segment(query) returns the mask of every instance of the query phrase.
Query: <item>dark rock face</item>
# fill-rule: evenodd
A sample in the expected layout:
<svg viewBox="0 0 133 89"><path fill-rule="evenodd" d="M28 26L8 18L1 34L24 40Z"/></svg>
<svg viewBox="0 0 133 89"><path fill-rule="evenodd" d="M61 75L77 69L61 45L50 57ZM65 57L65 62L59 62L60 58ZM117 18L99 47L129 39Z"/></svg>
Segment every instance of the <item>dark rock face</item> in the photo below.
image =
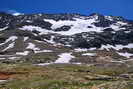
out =
<svg viewBox="0 0 133 89"><path fill-rule="evenodd" d="M0 43L1 43L5 42L6 38L4 37L0 37Z"/></svg>
<svg viewBox="0 0 133 89"><path fill-rule="evenodd" d="M100 22L96 23L95 24L94 22L95 26L100 27L109 27L113 22L114 24L114 22L106 20L102 20L104 21L100 20Z"/></svg>
<svg viewBox="0 0 133 89"><path fill-rule="evenodd" d="M44 20L36 20L32 22L23 22L19 24L17 24L17 27L28 26L33 25L31 26L36 26L50 30L52 29L50 27L53 25L51 23L43 21Z"/></svg>
<svg viewBox="0 0 133 89"><path fill-rule="evenodd" d="M102 15L98 15L98 22L94 23L96 25L94 26L101 27L108 27L112 24L116 22L115 21L111 21L107 19Z"/></svg>
<svg viewBox="0 0 133 89"><path fill-rule="evenodd" d="M30 24L36 26L37 26L50 30L52 28L49 28L53 25L51 23L43 21L44 20L34 20L36 21L32 21L34 22Z"/></svg>
<svg viewBox="0 0 133 89"><path fill-rule="evenodd" d="M11 22L14 21L15 17L14 19L14 15L13 17L12 15L1 12L0 15L1 19L0 17L0 28L4 28L5 27L9 24L11 25Z"/></svg>
<svg viewBox="0 0 133 89"><path fill-rule="evenodd" d="M65 25L61 27L54 30L55 31L67 31L72 27L68 26Z"/></svg>

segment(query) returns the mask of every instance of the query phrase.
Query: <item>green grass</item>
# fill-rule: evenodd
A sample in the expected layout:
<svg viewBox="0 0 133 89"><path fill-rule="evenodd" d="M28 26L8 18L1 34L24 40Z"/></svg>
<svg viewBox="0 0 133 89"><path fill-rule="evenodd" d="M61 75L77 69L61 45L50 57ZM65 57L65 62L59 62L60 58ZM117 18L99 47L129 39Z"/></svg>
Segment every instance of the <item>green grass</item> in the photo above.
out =
<svg viewBox="0 0 133 89"><path fill-rule="evenodd" d="M109 87L105 89L110 89L110 87L111 86L112 88L111 89L116 89L112 86L119 86L119 82L126 81L126 83L131 82L133 81L133 80L129 80L119 79L119 78L114 80L110 79L111 80L95 80L96 77L100 75L113 76L114 76L114 73L116 73L115 76L122 73L125 73L126 71L123 72L123 70L121 67L122 71L122 72L115 69L111 69L107 70L106 67L103 71L103 68L99 68L92 66L81 65L63 64L56 64L42 67L40 66L36 66L31 64L27 64L0 64L0 72L13 72L15 73L8 82L2 83L2 86L0 83L0 88L7 88L18 89L22 88L25 89L29 88L38 89L91 89L92 86ZM127 85L125 85L123 84L125 88L126 89L131 89L132 85L131 84ZM95 79L88 79L87 80L86 76L90 76ZM117 85L112 85L116 82ZM120 88L119 88L117 89L122 89ZM117 71L118 73L115 72ZM112 74L109 74L110 73Z"/></svg>

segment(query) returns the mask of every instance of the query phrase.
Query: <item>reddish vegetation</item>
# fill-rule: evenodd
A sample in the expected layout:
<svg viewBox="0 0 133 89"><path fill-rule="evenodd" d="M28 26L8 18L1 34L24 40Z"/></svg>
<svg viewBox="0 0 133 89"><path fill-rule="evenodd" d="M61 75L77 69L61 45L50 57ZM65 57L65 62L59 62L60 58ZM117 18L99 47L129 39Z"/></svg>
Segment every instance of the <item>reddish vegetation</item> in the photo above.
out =
<svg viewBox="0 0 133 89"><path fill-rule="evenodd" d="M7 72L0 72L0 80L6 80L10 78L12 74Z"/></svg>
<svg viewBox="0 0 133 89"><path fill-rule="evenodd" d="M0 80L6 80L10 78L13 78L14 75L21 74L27 74L27 72L1 72L0 70Z"/></svg>

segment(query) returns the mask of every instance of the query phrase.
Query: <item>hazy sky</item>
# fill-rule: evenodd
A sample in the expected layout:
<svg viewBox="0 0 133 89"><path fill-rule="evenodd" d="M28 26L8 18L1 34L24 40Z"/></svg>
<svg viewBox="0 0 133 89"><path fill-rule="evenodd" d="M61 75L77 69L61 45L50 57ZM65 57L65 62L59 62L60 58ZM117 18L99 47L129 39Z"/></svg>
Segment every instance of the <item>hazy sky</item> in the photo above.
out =
<svg viewBox="0 0 133 89"><path fill-rule="evenodd" d="M15 11L23 13L41 13L39 12L48 13L79 13L83 14L88 15L92 13L98 13L106 15L122 16L126 18L131 19L133 20L133 0L1 0L0 3L0 11L15 12Z"/></svg>

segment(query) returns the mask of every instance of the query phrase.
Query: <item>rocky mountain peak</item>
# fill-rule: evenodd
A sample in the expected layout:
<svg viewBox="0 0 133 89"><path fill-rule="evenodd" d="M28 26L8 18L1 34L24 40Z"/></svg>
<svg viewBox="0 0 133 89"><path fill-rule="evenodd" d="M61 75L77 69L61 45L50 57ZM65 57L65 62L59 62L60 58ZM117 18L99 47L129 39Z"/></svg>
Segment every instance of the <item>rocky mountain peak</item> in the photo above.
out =
<svg viewBox="0 0 133 89"><path fill-rule="evenodd" d="M124 19L125 18L114 16L106 16L96 13L94 13L88 16L77 14L76 13L72 14L65 13L63 14L28 14L15 16L1 12L0 15L0 54L4 56L5 55L13 55L23 57L30 55L42 54L46 52L60 52L58 53L64 52L64 50L75 52L75 49L86 49L92 52L97 52L98 54L102 51L112 52L115 53L112 57L115 57L119 55L120 57L122 56L125 58L129 58L133 56L133 50L132 52L133 46L133 21ZM126 53L126 55L123 54Z"/></svg>

